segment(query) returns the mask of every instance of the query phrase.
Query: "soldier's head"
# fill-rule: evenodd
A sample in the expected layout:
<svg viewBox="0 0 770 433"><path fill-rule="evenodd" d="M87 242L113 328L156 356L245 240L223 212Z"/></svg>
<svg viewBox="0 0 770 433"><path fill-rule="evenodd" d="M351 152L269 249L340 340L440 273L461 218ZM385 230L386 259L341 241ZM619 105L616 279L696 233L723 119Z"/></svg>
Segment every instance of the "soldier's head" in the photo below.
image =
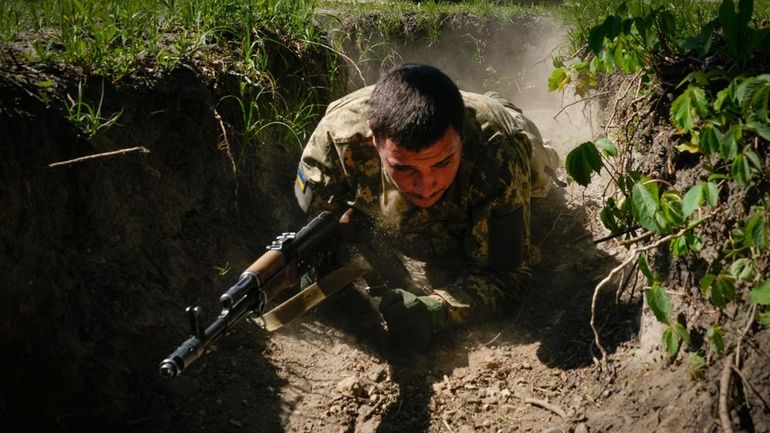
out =
<svg viewBox="0 0 770 433"><path fill-rule="evenodd" d="M374 88L370 102L369 125L373 133L373 140L383 164L383 168L392 179L400 191L414 204L421 207L428 207L436 203L451 184L457 173L461 159L464 105L458 88L448 76L432 66L416 64L403 64L385 73Z"/></svg>

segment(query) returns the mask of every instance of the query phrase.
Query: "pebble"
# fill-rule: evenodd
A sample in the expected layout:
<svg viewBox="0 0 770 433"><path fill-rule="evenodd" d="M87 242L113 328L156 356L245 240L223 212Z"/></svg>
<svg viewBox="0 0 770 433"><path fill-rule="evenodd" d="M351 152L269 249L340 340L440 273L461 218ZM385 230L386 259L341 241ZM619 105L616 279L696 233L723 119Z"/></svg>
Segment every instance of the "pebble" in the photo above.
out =
<svg viewBox="0 0 770 433"><path fill-rule="evenodd" d="M242 427L242 423L239 421L235 419L230 419L229 422L232 425L238 427Z"/></svg>
<svg viewBox="0 0 770 433"><path fill-rule="evenodd" d="M589 433L589 431L587 425L584 423L579 423L575 428L574 433Z"/></svg>

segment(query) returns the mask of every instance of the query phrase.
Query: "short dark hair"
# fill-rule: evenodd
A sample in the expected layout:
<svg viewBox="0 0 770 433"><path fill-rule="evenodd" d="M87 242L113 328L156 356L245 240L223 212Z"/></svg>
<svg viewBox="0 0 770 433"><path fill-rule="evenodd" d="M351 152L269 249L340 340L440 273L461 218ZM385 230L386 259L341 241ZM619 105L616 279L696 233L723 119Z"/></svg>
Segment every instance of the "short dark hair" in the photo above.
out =
<svg viewBox="0 0 770 433"><path fill-rule="evenodd" d="M447 130L451 125L461 137L463 132L464 106L460 92L456 85L448 76L438 69L428 65L407 63L398 66L385 73L376 84L370 100L369 123L375 137L379 141L389 138L400 147L413 152L424 150L444 136Z"/></svg>

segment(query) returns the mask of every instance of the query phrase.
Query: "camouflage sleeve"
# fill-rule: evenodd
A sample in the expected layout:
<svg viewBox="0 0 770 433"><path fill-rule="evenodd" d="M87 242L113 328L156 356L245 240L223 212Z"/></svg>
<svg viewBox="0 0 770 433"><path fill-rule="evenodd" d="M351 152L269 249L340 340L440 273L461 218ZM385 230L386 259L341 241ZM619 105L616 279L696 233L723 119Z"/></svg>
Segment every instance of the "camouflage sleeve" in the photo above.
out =
<svg viewBox="0 0 770 433"><path fill-rule="evenodd" d="M471 209L472 217L470 228L466 232L465 246L466 256L471 263L470 269L444 288L434 292L448 302L452 323L461 323L497 314L512 302L517 300L529 281L529 258L530 236L529 226L530 210L530 190L529 143L524 133L518 132L512 135L506 134L495 135L490 143L486 157L480 162L470 195L483 198Z"/></svg>
<svg viewBox="0 0 770 433"><path fill-rule="evenodd" d="M347 183L336 148L329 134L328 123L327 119L322 119L312 135L303 151L298 167L294 187L295 197L300 207L310 219L324 210L328 210L339 216L344 208L344 201L343 197L347 188Z"/></svg>

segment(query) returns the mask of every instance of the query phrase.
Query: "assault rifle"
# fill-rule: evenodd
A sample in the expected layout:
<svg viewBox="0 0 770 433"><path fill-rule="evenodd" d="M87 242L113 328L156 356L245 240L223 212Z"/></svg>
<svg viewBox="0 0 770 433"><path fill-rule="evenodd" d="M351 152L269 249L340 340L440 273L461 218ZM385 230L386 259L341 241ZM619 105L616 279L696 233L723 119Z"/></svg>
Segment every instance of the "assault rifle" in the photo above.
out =
<svg viewBox="0 0 770 433"><path fill-rule="evenodd" d="M297 232L281 234L267 247L267 251L242 273L237 283L228 289L220 298L222 309L216 320L203 331L200 325L199 318L200 307L196 306L186 308L190 323L191 336L184 342L160 364L160 374L165 377L175 377L202 355L210 345L235 324L248 315L254 313L261 315L266 305L281 291L297 284L299 277L310 268L329 263L340 240L339 220L325 210ZM316 295L316 300L325 297Z"/></svg>

